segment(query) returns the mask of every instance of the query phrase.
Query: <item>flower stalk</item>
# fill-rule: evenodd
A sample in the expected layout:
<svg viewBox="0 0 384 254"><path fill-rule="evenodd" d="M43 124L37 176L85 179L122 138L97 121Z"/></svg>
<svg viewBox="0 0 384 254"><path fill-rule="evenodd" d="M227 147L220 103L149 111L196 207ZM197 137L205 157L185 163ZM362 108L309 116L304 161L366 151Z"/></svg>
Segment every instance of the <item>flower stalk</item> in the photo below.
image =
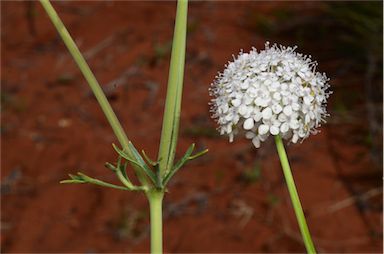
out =
<svg viewBox="0 0 384 254"><path fill-rule="evenodd" d="M302 208L300 200L297 192L289 163L287 156L282 139L279 135L275 136L275 141L278 153L283 171L290 196L295 213L304 242L307 252L312 254L316 252L306 221Z"/></svg>
<svg viewBox="0 0 384 254"><path fill-rule="evenodd" d="M158 157L160 169L160 174L163 175L171 169L175 155L178 135L180 116L183 85L184 68L185 60L186 42L187 20L188 0L178 0L174 34L172 46L171 60L170 64L167 93L163 118L163 123Z"/></svg>
<svg viewBox="0 0 384 254"><path fill-rule="evenodd" d="M117 164L107 163L104 165L114 172L123 185L123 186L114 185L88 176L80 172L76 175L69 175L70 179L61 181L61 183L75 183L79 184L88 183L116 189L134 191L143 191L148 199L150 208L151 232L151 252L157 254L162 253L163 248L162 237L162 203L167 184L174 174L187 162L204 154L209 150L205 150L192 155L194 144L192 144L183 157L173 166L176 149L180 117L184 70L186 43L187 19L187 14L188 0L178 0L172 49L168 83L167 94L165 106L158 160L154 161L149 158L144 151L140 154L129 140L114 112L98 82L75 43L54 9L49 0L39 0L88 83L114 132L122 148L122 149L113 144L114 149L118 155ZM132 184L126 172L128 162L134 169L136 174L140 181L141 186L136 186Z"/></svg>
<svg viewBox="0 0 384 254"><path fill-rule="evenodd" d="M124 130L106 97L96 78L81 53L68 31L55 10L51 4L49 0L40 0L40 2L57 30L61 38L67 47L74 60L75 61L90 87L98 102L113 131L119 142L128 156L133 158L132 153L129 146L129 140ZM132 165L136 172L141 183L145 185L148 185L147 181L145 177L140 171L136 165Z"/></svg>
<svg viewBox="0 0 384 254"><path fill-rule="evenodd" d="M51 4L48 0L40 0L41 3L68 49L79 68L84 76L96 98L105 115L122 147L128 148L128 143L129 141L123 129L112 108L107 99L98 82L85 60L66 28Z"/></svg>

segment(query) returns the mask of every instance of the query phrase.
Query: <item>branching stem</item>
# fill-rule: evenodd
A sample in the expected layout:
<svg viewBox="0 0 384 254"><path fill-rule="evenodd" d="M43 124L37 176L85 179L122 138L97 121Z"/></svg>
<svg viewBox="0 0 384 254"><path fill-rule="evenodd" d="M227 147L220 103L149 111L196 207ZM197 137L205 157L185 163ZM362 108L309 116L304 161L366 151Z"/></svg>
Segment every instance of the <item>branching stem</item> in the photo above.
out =
<svg viewBox="0 0 384 254"><path fill-rule="evenodd" d="M85 78L94 94L107 119L124 151L133 159L132 152L129 145L129 140L114 112L103 91L98 82L71 36L50 2L49 0L40 0L41 3L65 44ZM143 174L140 170L136 165L132 165L136 172L141 183L148 186L147 180Z"/></svg>

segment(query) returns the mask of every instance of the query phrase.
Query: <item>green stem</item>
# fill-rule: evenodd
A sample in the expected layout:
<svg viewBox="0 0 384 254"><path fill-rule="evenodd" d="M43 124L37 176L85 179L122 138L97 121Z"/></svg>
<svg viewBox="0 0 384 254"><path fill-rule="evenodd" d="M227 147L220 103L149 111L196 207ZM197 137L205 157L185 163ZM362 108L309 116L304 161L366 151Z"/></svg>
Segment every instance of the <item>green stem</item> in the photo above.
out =
<svg viewBox="0 0 384 254"><path fill-rule="evenodd" d="M105 95L98 82L72 38L58 15L53 7L49 1L50 0L40 0L43 7L51 20L75 61L85 78L94 94L107 119L124 151L134 160L134 157L130 148L129 144L129 140L114 112ZM132 165L141 183L148 186L148 181L141 171L140 168L135 165Z"/></svg>
<svg viewBox="0 0 384 254"><path fill-rule="evenodd" d="M316 253L316 251L313 243L311 237L306 221L302 208L291 171L289 163L285 150L282 140L280 136L275 136L275 140L277 149L285 178L289 192L296 216L304 242L306 248L308 253Z"/></svg>
<svg viewBox="0 0 384 254"><path fill-rule="evenodd" d="M147 197L149 201L150 207L150 215L151 235L151 253L154 254L161 254L163 250L162 243L162 204L164 193L161 191L155 191L148 193Z"/></svg>
<svg viewBox="0 0 384 254"><path fill-rule="evenodd" d="M178 0L173 40L167 92L164 112L162 130L158 157L161 175L164 175L167 171L171 169L175 155L179 126L182 93L183 87L183 82L185 58L186 44L187 18L188 0Z"/></svg>
<svg viewBox="0 0 384 254"><path fill-rule="evenodd" d="M99 84L82 55L75 43L56 12L51 4L48 0L40 0L41 3L61 37L78 66L88 83L102 109L114 132L120 143L123 148L128 148L128 139L121 125L111 107Z"/></svg>

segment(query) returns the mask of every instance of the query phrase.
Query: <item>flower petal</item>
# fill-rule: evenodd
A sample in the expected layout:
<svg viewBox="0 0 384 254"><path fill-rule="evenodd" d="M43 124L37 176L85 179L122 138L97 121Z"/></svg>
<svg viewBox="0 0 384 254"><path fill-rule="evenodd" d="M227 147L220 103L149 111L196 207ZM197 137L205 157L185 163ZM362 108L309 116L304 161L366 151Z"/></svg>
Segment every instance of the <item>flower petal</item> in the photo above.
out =
<svg viewBox="0 0 384 254"><path fill-rule="evenodd" d="M283 112L286 116L290 116L292 113L292 107L289 105L288 105L284 107Z"/></svg>
<svg viewBox="0 0 384 254"><path fill-rule="evenodd" d="M251 139L255 137L256 136L254 132L249 131L245 133L245 137L248 139Z"/></svg>
<svg viewBox="0 0 384 254"><path fill-rule="evenodd" d="M289 128L289 124L288 123L284 123L280 126L280 130L283 134L284 133L288 132Z"/></svg>
<svg viewBox="0 0 384 254"><path fill-rule="evenodd" d="M259 135L263 135L267 133L268 133L269 129L269 126L264 124L263 124L259 126L258 131Z"/></svg>
<svg viewBox="0 0 384 254"><path fill-rule="evenodd" d="M267 120L271 118L272 116L272 112L271 108L268 107L266 108L262 111L262 115L263 119Z"/></svg>
<svg viewBox="0 0 384 254"><path fill-rule="evenodd" d="M253 128L254 126L254 120L251 118L249 118L245 120L243 126L243 127L245 130L249 130Z"/></svg>
<svg viewBox="0 0 384 254"><path fill-rule="evenodd" d="M231 101L234 107L236 107L240 106L241 102L241 100L237 98Z"/></svg>
<svg viewBox="0 0 384 254"><path fill-rule="evenodd" d="M278 104L274 104L272 107L272 111L276 114L278 114L282 111L282 107Z"/></svg>
<svg viewBox="0 0 384 254"><path fill-rule="evenodd" d="M254 137L252 140L253 145L257 148L261 147L260 146L260 139L258 137Z"/></svg>
<svg viewBox="0 0 384 254"><path fill-rule="evenodd" d="M270 132L272 135L276 135L279 134L279 128L275 126L271 126L270 128Z"/></svg>

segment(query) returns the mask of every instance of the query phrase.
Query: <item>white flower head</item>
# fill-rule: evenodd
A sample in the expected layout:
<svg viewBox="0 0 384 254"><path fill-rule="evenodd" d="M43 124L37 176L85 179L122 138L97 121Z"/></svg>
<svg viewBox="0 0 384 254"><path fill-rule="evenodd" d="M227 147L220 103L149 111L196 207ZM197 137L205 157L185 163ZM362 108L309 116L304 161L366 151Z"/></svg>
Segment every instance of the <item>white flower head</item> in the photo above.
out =
<svg viewBox="0 0 384 254"><path fill-rule="evenodd" d="M251 139L256 148L260 147L260 143L266 140L269 135L279 135L283 138L294 143L304 140L311 134L317 133L317 129L328 115L326 111L326 103L330 93L327 75L315 71L317 63L311 60L311 56L306 56L295 52L296 47L287 47L274 45L270 47L267 41L264 50L259 52L254 48L248 53L240 52L239 56L227 64L225 70L217 76L210 89L210 95L214 97L211 101L211 111L219 126L219 130L222 135L227 134L232 142L235 135L239 133L245 133L246 138Z"/></svg>

